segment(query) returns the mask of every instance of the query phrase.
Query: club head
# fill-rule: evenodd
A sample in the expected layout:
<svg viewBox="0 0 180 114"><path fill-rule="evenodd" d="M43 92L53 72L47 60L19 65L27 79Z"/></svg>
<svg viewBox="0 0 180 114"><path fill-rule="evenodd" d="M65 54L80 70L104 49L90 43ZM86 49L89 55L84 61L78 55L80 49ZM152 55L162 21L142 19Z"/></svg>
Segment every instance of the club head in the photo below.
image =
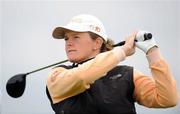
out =
<svg viewBox="0 0 180 114"><path fill-rule="evenodd" d="M26 84L26 75L28 74L18 74L14 76L9 79L6 85L6 90L9 96L14 97L12 98L17 98L21 96L22 96L22 95L24 92Z"/></svg>

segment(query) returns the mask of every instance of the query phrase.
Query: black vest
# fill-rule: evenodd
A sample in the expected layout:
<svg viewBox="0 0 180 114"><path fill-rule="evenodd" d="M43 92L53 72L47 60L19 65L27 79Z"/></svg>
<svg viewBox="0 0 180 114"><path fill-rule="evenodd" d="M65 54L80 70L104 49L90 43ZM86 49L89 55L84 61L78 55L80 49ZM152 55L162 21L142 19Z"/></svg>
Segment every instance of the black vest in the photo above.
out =
<svg viewBox="0 0 180 114"><path fill-rule="evenodd" d="M134 93L133 72L133 68L128 66L117 66L107 73L107 75L95 81L90 87L90 89L88 89L82 93L64 100L58 103L54 104L52 104L52 99L50 98L48 90L46 91L47 95L51 102L51 105L56 114L136 114L134 103L133 93ZM73 67L61 66L69 69Z"/></svg>

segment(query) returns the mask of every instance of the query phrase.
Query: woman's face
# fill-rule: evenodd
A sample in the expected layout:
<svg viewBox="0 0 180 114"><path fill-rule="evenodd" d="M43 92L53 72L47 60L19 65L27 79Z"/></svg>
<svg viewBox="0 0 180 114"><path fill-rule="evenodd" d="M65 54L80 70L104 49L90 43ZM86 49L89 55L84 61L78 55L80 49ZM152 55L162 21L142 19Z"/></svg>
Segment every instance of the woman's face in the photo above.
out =
<svg viewBox="0 0 180 114"><path fill-rule="evenodd" d="M89 33L85 32L80 32L66 31L65 34L65 47L67 56L69 61L73 62L78 63L91 58L95 56L99 53L100 48L99 43L101 43L97 40L98 39L94 40L90 37Z"/></svg>

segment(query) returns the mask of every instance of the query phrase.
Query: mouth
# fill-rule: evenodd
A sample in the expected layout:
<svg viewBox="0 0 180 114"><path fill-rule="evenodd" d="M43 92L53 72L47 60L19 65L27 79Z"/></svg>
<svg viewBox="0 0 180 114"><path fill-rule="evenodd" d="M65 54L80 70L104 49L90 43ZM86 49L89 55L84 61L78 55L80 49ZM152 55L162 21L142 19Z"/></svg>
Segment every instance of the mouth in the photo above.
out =
<svg viewBox="0 0 180 114"><path fill-rule="evenodd" d="M68 53L76 52L78 50L68 50Z"/></svg>

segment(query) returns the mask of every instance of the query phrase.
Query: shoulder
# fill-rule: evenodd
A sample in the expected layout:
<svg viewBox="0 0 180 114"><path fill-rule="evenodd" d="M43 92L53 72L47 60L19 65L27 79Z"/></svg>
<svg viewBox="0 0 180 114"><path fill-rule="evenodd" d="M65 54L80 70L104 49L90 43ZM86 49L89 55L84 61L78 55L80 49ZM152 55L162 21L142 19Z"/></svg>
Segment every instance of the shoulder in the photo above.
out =
<svg viewBox="0 0 180 114"><path fill-rule="evenodd" d="M133 67L131 66L123 65L119 65L117 66L110 71L117 71L122 72L133 71Z"/></svg>
<svg viewBox="0 0 180 114"><path fill-rule="evenodd" d="M121 75L123 78L125 75L126 78L130 77L128 78L133 78L133 67L131 66L124 65L120 65L115 67L107 73L107 76L111 76L109 77L116 75Z"/></svg>

